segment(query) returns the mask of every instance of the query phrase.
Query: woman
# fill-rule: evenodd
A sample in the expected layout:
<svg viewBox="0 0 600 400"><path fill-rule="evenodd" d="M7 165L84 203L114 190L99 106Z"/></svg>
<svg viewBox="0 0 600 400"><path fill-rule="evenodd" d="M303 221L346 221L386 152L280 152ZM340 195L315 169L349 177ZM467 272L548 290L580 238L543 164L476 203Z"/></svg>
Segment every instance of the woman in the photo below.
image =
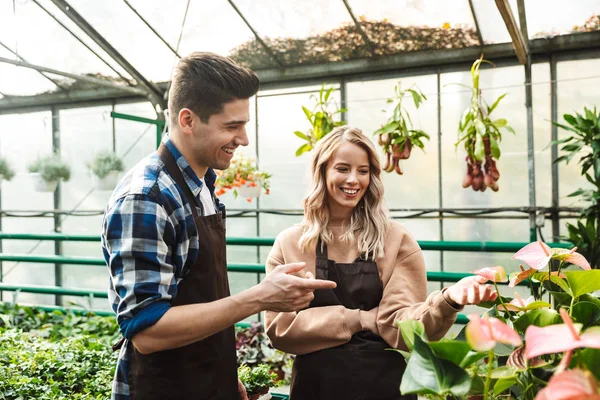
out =
<svg viewBox="0 0 600 400"><path fill-rule="evenodd" d="M337 281L336 289L317 290L308 308L299 312L266 312L266 329L274 347L297 355L292 372L291 400L346 399L416 399L416 396L400 396L399 387L405 366L404 360L398 353L384 350L389 347L407 350L395 322L414 318L423 322L428 337L433 341L442 338L455 321L457 313L465 305L495 299L497 294L490 285L483 285L484 278L476 276L466 278L443 290L427 295L426 269L421 249L405 227L389 218L383 202L383 185L380 178L381 168L373 143L358 129L343 126L332 131L317 146L312 159L312 186L309 195L303 200L304 218L302 223L279 234L267 260L267 274L278 265L293 262L306 262L306 276Z"/></svg>

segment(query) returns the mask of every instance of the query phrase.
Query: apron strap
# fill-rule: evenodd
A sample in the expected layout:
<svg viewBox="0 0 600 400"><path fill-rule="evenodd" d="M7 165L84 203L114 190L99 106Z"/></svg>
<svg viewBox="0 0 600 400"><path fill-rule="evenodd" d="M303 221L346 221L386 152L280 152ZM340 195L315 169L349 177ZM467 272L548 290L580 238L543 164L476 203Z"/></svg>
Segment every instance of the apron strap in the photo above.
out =
<svg viewBox="0 0 600 400"><path fill-rule="evenodd" d="M327 244L323 243L320 237L321 236L319 236L316 247L316 258L318 259L322 259L326 261L328 260Z"/></svg>
<svg viewBox="0 0 600 400"><path fill-rule="evenodd" d="M190 205L194 219L197 219L199 216L197 211L195 198L192 193L184 178L180 169L178 166L174 157L170 150L168 149L164 143L161 143L157 151L158 154L164 163L167 169L179 187L182 189L187 200Z"/></svg>

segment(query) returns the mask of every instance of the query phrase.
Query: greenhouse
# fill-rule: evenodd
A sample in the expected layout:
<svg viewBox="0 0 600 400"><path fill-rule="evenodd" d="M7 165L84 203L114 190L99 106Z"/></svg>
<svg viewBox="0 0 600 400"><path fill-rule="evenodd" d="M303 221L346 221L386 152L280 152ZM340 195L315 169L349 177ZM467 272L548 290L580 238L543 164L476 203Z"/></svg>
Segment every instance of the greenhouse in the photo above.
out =
<svg viewBox="0 0 600 400"><path fill-rule="evenodd" d="M194 52L216 53L257 74L261 88L248 99L247 145L237 149L230 168L216 171L215 194L226 207L226 266L232 298L264 281L275 242L281 232L308 219L303 201L313 186L311 159L331 132L344 125L358 129L373 142L380 163L385 205L391 219L418 243L426 268L426 295L448 301L453 317L433 313L440 320L452 319L442 339L431 336L426 317L403 317L400 309L387 320L401 344L392 344L380 326L377 336L406 369L395 387L406 399L600 399L600 0L226 0L112 0L1 0L0 5L0 309L0 399L130 399L111 396L119 352L110 349L125 333L113 310L113 279L106 262L110 255L102 239L108 205L126 173L175 135L168 96L179 61ZM269 313L259 312L235 322L238 375L251 399L287 399L294 388L291 375L297 351L277 349L276 328L269 330ZM486 277L489 297L456 303L448 292L471 277ZM382 259L377 264L384 297L389 295ZM379 399L375 381L364 399ZM407 274L402 281L408 285L419 276Z"/></svg>

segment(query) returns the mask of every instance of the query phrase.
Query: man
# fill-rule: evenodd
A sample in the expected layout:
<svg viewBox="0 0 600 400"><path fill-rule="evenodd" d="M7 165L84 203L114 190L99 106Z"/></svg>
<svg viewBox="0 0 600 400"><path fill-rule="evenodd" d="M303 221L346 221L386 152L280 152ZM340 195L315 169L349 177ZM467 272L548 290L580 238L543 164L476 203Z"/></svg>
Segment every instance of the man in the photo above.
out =
<svg viewBox="0 0 600 400"><path fill-rule="evenodd" d="M255 73L234 63L230 59L209 53L194 53L179 61L173 76L169 97L170 132L157 151L144 159L128 172L111 196L104 216L102 242L104 255L110 271L109 297L123 336L113 387L113 400L182 399L247 399L244 388L238 378L233 324L263 310L296 311L309 305L315 289L336 287L334 282L318 280L308 273L308 279L298 276L305 263L283 264L258 285L232 296L229 292L226 263L224 207L214 195L215 169L227 169L237 147L249 144L245 127L249 120L249 98L257 93L260 84Z"/></svg>

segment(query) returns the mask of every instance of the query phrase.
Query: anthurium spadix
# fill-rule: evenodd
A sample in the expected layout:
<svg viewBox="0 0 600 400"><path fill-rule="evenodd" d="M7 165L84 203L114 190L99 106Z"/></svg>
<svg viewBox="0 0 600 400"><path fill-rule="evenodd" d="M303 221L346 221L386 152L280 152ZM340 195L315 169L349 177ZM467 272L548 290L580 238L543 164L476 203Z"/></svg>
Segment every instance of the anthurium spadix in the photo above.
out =
<svg viewBox="0 0 600 400"><path fill-rule="evenodd" d="M482 318L475 313L468 316L470 321L466 328L466 335L467 341L472 348L477 351L487 351L494 348L497 343L508 344L516 347L522 345L522 340L518 333L497 318L491 318L486 315Z"/></svg>
<svg viewBox="0 0 600 400"><path fill-rule="evenodd" d="M600 327L594 327L587 329L584 333L580 334L581 324L574 324L565 309L561 307L560 314L564 324L557 324L544 327L539 327L532 325L528 327L525 333L526 351L527 359L546 354L560 353L579 348L593 348L600 349Z"/></svg>
<svg viewBox="0 0 600 400"><path fill-rule="evenodd" d="M580 254L576 252L576 247L570 250L559 248L551 248L540 240L536 242L533 242L520 249L517 253L513 255L512 259L520 260L526 263L531 268L537 270L541 270L545 268L551 259L559 260L565 262L576 265L586 270L592 269L591 268L587 260Z"/></svg>

